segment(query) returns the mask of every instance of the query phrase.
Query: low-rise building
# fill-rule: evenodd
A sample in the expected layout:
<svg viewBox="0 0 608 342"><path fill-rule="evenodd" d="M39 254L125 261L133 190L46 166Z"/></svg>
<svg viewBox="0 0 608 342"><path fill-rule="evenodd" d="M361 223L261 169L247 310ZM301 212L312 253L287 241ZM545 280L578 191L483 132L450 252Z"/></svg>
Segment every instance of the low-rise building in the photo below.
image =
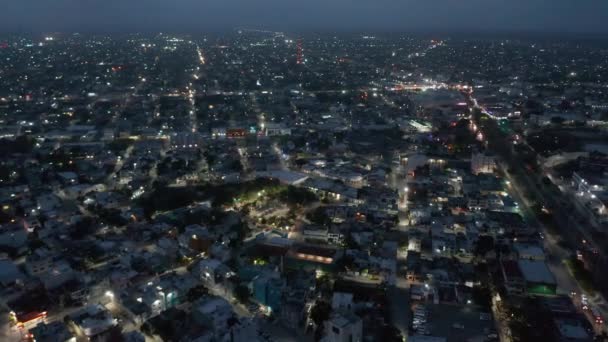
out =
<svg viewBox="0 0 608 342"><path fill-rule="evenodd" d="M323 339L323 341L330 342L359 342L363 340L362 322L360 318L354 314L350 313L334 313L325 324L326 325L325 330L326 334Z"/></svg>

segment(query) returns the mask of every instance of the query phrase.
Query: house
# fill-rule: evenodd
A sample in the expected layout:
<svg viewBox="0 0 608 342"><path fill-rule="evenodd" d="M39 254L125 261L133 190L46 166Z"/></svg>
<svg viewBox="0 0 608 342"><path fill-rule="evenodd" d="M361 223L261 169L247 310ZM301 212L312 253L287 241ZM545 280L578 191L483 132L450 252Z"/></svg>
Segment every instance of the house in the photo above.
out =
<svg viewBox="0 0 608 342"><path fill-rule="evenodd" d="M31 255L27 256L25 264L25 270L29 275L37 277L45 273L50 270L53 265L53 257L48 249L44 248L37 248Z"/></svg>
<svg viewBox="0 0 608 342"><path fill-rule="evenodd" d="M90 184L77 184L75 185L69 186L62 189L63 192L67 198L74 199L83 196L85 196L92 192L99 192L105 190L105 186L101 184L92 185Z"/></svg>
<svg viewBox="0 0 608 342"><path fill-rule="evenodd" d="M234 323L229 327L222 337L218 339L218 341L225 342L254 342L258 341L258 327L254 320L243 318L238 319L233 319Z"/></svg>
<svg viewBox="0 0 608 342"><path fill-rule="evenodd" d="M54 289L76 278L77 274L65 260L57 260L52 263L49 268L42 272L38 273L38 276L47 290Z"/></svg>
<svg viewBox="0 0 608 342"><path fill-rule="evenodd" d="M79 310L69 315L69 318L78 332L90 339L105 332L114 327L118 324L117 320L113 318L110 312L102 306L98 304L93 304Z"/></svg>
<svg viewBox="0 0 608 342"><path fill-rule="evenodd" d="M37 325L29 331L35 341L40 342L76 342L76 338L69 330L65 323L60 321L55 321L47 324L43 322Z"/></svg>
<svg viewBox="0 0 608 342"><path fill-rule="evenodd" d="M413 281L417 282L422 280L424 276L422 272L422 263L421 256L420 252L411 251L407 253L406 262L406 279L409 281Z"/></svg>
<svg viewBox="0 0 608 342"><path fill-rule="evenodd" d="M22 226L15 224L7 224L5 225L0 225L0 247L7 247L16 251L18 251L24 247L27 243L28 233Z"/></svg>
<svg viewBox="0 0 608 342"><path fill-rule="evenodd" d="M51 193L50 194L46 194L38 196L36 199L37 206L36 209L41 212L47 212L55 210L61 207L61 200L55 195Z"/></svg>
<svg viewBox="0 0 608 342"><path fill-rule="evenodd" d="M166 273L153 280L127 289L121 292L118 301L122 305L126 312L130 314L131 318L138 322L142 322L161 313L166 310L174 307L185 301L188 291L200 283L197 279L189 274L182 275L174 273Z"/></svg>
<svg viewBox="0 0 608 342"><path fill-rule="evenodd" d="M443 337L432 336L422 335L412 335L414 336L409 336L407 340L409 342L447 342L447 338Z"/></svg>
<svg viewBox="0 0 608 342"><path fill-rule="evenodd" d="M231 269L220 261L216 259L205 259L200 261L196 268L196 272L205 283L212 286L226 285L226 281L236 275Z"/></svg>
<svg viewBox="0 0 608 342"><path fill-rule="evenodd" d="M178 236L179 245L183 248L187 248L197 252L203 252L208 253L210 247L214 241L207 228L194 224L185 227L183 233Z"/></svg>
<svg viewBox="0 0 608 342"><path fill-rule="evenodd" d="M25 281L25 276L17 267L12 260L6 259L0 259L0 285L5 286L16 283Z"/></svg>
<svg viewBox="0 0 608 342"><path fill-rule="evenodd" d="M192 304L191 312L195 321L203 325L208 326L212 329L214 336L223 336L226 332L229 326L229 321L234 315L231 304L221 297L205 297Z"/></svg>
<svg viewBox="0 0 608 342"><path fill-rule="evenodd" d="M325 342L360 342L363 340L362 321L359 317L351 313L339 313L337 312L332 314L328 321L325 322L325 330L326 334L322 340Z"/></svg>
<svg viewBox="0 0 608 342"><path fill-rule="evenodd" d="M65 185L70 185L77 184L78 180L78 175L74 172L69 171L67 172L61 172L57 173L58 178L61 183Z"/></svg>

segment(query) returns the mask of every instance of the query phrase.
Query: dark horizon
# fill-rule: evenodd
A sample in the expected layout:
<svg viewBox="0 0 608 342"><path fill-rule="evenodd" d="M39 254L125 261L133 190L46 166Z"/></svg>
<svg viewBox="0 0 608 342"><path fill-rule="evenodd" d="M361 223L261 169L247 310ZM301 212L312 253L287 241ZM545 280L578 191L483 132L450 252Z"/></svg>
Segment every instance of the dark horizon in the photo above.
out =
<svg viewBox="0 0 608 342"><path fill-rule="evenodd" d="M210 0L202 2L191 0L180 0L172 1L156 0L123 2L115 0L95 1L56 0L49 4L31 0L25 0L4 5L0 32L48 31L77 32L134 32L169 31L173 32L202 31L224 31L236 27L260 28L283 31L395 31L504 32L530 32L608 35L608 1L573 2L568 0L557 0L550 2L543 0L512 0L501 4L495 1L473 0L454 1L450 0L412 1L405 0L400 2L387 0L368 1L358 0L334 0L330 2L320 0L298 1L259 0L255 1L233 0Z"/></svg>
<svg viewBox="0 0 608 342"><path fill-rule="evenodd" d="M264 31L281 33L303 37L312 36L337 35L343 37L353 36L374 35L378 38L388 38L396 36L402 36L420 38L443 39L484 40L488 39L492 40L499 39L522 41L577 42L608 42L608 33L588 32L573 32L518 30L468 30L428 29L393 30L385 29L334 29L284 30L262 27L236 27L231 28L198 30L143 30L139 31L83 30L64 31L58 30L24 30L0 31L0 35L9 36L36 37L43 38L48 35L66 36L71 35L106 36L118 37L123 36L140 35L148 37L160 34L171 34L179 36L213 36L220 37L235 34L240 30L246 32Z"/></svg>

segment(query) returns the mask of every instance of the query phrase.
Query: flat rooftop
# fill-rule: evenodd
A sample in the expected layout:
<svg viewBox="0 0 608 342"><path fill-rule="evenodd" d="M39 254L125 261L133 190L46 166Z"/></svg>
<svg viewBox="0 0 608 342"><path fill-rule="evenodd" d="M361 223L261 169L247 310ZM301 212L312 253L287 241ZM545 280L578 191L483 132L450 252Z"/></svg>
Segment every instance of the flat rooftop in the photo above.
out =
<svg viewBox="0 0 608 342"><path fill-rule="evenodd" d="M447 342L456 341L467 341L478 340L483 341L491 330L495 328L493 320L483 320L480 315L487 312L480 311L475 305L463 305L435 304L427 306L429 314L427 319L431 336L441 337L445 337Z"/></svg>
<svg viewBox="0 0 608 342"><path fill-rule="evenodd" d="M527 282L531 282L547 284L556 284L556 281L553 275L544 261L526 260L519 260L518 263L520 269L524 277Z"/></svg>

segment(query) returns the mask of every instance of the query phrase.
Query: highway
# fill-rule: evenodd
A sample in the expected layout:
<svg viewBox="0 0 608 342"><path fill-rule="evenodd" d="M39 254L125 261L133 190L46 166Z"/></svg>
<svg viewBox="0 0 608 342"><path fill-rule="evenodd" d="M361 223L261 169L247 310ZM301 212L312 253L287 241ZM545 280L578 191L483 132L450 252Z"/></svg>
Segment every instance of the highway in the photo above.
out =
<svg viewBox="0 0 608 342"><path fill-rule="evenodd" d="M506 180L510 182L510 194L522 205L523 213L528 222L539 228L544 237L543 244L546 256L546 262L555 277L558 287L558 291L565 294L577 293L573 299L575 303L580 305L580 296L585 293L590 299L591 304L599 308L603 317L608 317L608 307L604 298L598 293L591 294L584 292L565 266L564 261L569 259L575 252L560 245L560 239L565 238L573 245L582 248L586 248L579 237L582 236L587 244L596 250L600 250L593 240L590 233L581 222L586 222L586 218L580 217L579 213L565 206L563 201L559 201L562 196L555 196L546 192L542 187L542 178L546 173L538 173L522 170L518 178L509 172L509 168L504 161L499 161L499 166L505 176ZM527 199L532 196L538 199L540 203L549 209L554 216L554 222L558 227L559 235L551 231L539 221L533 208L535 204ZM469 99L473 104L472 109L479 109L485 114L490 115L478 103L476 99L469 95ZM593 320L589 319L597 333L605 332L605 326L598 326ZM525 196L526 192L530 196ZM572 231L572 227L577 228Z"/></svg>

